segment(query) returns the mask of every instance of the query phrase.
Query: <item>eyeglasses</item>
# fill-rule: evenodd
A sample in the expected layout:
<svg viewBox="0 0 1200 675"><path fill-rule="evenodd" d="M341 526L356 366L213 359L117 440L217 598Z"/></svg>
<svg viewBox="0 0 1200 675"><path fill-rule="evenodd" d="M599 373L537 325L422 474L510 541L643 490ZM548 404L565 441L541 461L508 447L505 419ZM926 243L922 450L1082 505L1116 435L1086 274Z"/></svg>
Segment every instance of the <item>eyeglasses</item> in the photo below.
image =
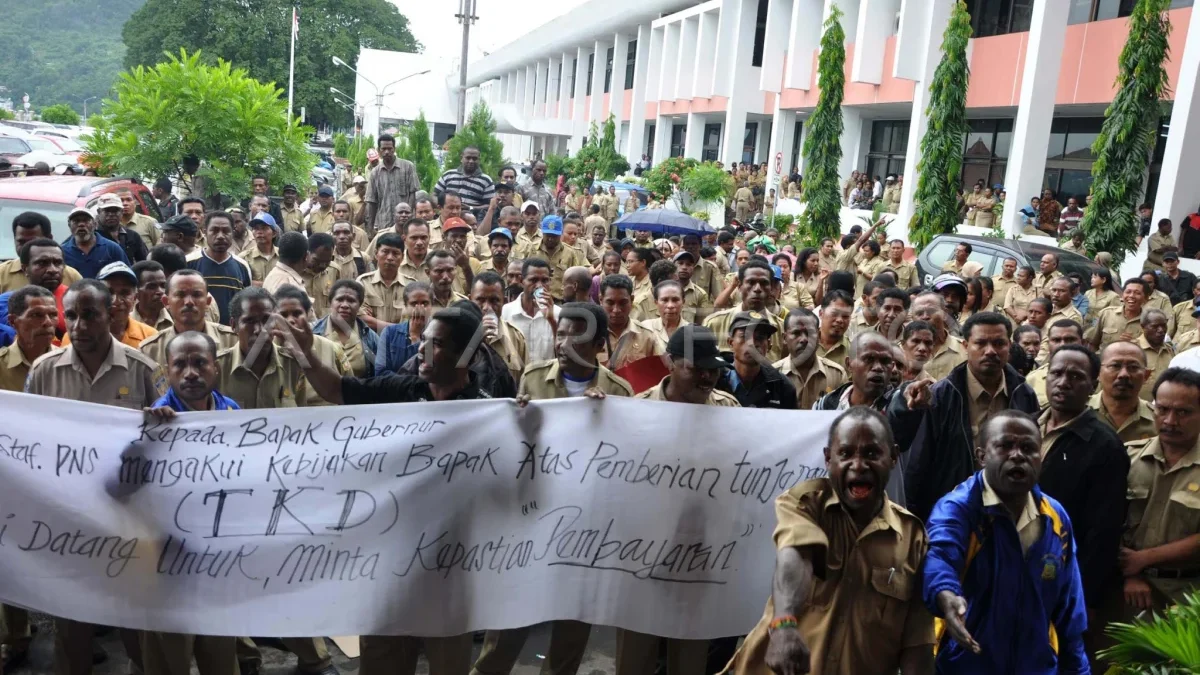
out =
<svg viewBox="0 0 1200 675"><path fill-rule="evenodd" d="M1117 362L1102 365L1105 370L1113 374L1119 374L1123 369L1131 375L1135 376L1145 371L1146 368L1136 363L1123 363Z"/></svg>

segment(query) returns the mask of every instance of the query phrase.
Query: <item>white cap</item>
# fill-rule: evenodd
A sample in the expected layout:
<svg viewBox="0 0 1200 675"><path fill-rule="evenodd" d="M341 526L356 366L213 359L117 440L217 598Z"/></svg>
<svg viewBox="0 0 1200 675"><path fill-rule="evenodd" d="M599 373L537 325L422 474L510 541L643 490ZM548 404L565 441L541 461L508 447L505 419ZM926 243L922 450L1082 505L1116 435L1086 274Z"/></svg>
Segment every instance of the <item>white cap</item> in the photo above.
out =
<svg viewBox="0 0 1200 675"><path fill-rule="evenodd" d="M525 201L521 208L521 212L523 213L531 207L536 211L540 213L540 207L537 201L529 200Z"/></svg>
<svg viewBox="0 0 1200 675"><path fill-rule="evenodd" d="M93 212L89 209L84 207L76 207L69 213L68 217L68 221L74 219L76 215L83 214L94 220L95 216Z"/></svg>

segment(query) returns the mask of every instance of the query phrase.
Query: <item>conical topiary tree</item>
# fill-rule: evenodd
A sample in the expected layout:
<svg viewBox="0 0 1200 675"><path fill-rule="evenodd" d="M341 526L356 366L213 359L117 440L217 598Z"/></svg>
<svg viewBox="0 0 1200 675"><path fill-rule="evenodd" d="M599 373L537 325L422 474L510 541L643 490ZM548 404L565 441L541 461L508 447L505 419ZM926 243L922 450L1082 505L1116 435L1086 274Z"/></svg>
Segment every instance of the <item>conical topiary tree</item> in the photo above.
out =
<svg viewBox="0 0 1200 675"><path fill-rule="evenodd" d="M423 189L432 193L435 185L440 176L439 166L433 151L429 127L422 109L417 120L403 131L405 137L404 150L404 158L412 162L415 166Z"/></svg>
<svg viewBox="0 0 1200 675"><path fill-rule="evenodd" d="M1107 109L1101 131L1092 147L1096 157L1092 170L1092 200L1081 223L1085 236L1085 246L1088 251L1106 251L1112 255L1114 268L1119 267L1127 252L1134 248L1137 231L1135 209L1140 199L1150 153L1156 141L1160 117L1160 100L1168 94L1168 77L1163 65L1169 51L1168 38L1171 26L1166 13L1171 0L1139 0L1133 11L1126 43L1120 56L1116 96Z"/></svg>
<svg viewBox="0 0 1200 675"><path fill-rule="evenodd" d="M463 128L459 129L448 143L445 169L457 169L461 162L461 152L468 147L477 147L480 153L480 169L491 177L497 178L504 162L502 143L495 134L497 125L487 104L482 100L477 102L471 111Z"/></svg>
<svg viewBox="0 0 1200 675"><path fill-rule="evenodd" d="M938 234L953 232L959 223L957 201L962 165L964 139L968 129L965 109L969 69L966 52L972 30L967 6L960 0L955 3L942 43L942 57L934 73L930 88L930 102L927 109L928 127L920 145L921 156L917 167L919 178L914 195L915 211L909 226L909 240L916 249L922 248Z"/></svg>
<svg viewBox="0 0 1200 675"><path fill-rule="evenodd" d="M840 231L840 212L841 208L839 166L841 159L841 138L844 126L841 109L845 83L845 34L840 22L843 15L839 7L834 3L825 23L818 63L818 77L819 95L817 106L807 122L808 130L803 149L805 157L805 194L807 206L804 218L811 230L808 241L817 242L826 237L838 238Z"/></svg>

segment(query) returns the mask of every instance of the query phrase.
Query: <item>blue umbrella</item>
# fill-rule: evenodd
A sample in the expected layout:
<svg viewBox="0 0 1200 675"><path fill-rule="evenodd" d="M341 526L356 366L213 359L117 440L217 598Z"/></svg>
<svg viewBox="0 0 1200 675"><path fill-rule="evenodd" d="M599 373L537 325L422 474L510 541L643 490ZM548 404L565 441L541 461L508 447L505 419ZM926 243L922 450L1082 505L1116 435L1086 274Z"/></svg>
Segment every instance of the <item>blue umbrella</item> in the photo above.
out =
<svg viewBox="0 0 1200 675"><path fill-rule="evenodd" d="M641 209L632 213L625 214L614 223L618 228L629 230L648 231L654 234L663 235L682 235L693 234L701 236L716 232L714 228L706 222L679 211L664 209Z"/></svg>

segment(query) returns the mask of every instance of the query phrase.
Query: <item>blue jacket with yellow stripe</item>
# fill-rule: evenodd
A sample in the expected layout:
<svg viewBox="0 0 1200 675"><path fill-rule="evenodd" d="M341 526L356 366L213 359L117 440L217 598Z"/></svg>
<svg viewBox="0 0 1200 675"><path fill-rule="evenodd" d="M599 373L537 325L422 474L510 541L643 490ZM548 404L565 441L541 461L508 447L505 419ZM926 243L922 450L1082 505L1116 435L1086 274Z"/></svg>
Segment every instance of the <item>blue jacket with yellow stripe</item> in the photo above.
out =
<svg viewBox="0 0 1200 675"><path fill-rule="evenodd" d="M1035 486L1032 495L1044 525L1042 537L1023 554L1015 522L1002 505L984 507L982 472L976 473L938 501L927 523L930 547L924 565L923 600L936 617L941 615L935 598L942 591L950 591L967 599L966 628L983 650L976 656L947 635L939 635L936 673L1018 675L1091 674L1081 638L1088 622L1069 517L1062 506Z"/></svg>

